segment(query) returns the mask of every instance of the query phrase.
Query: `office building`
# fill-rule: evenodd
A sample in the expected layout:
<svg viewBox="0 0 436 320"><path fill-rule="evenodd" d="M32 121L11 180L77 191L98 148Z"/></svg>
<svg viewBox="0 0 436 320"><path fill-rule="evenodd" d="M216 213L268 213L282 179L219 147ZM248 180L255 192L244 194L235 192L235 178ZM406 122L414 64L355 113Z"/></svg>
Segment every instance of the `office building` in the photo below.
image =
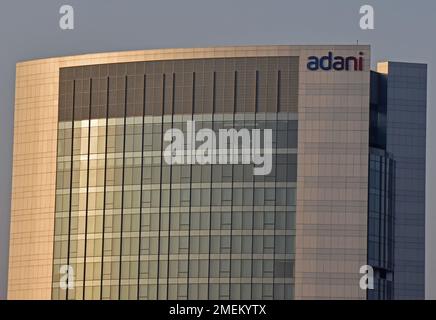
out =
<svg viewBox="0 0 436 320"><path fill-rule="evenodd" d="M394 62L379 63L376 71L370 71L370 47L365 45L265 46L151 50L92 54L27 61L17 64L11 228L8 299L383 299L424 298L426 83L426 65ZM255 163L199 163L195 161L173 164L165 161L164 152L168 145L164 134L174 127L189 136L188 121L193 121L197 130L246 129L272 133L272 171L265 175L254 175ZM374 272L374 290L361 289L361 267L369 264ZM66 274L72 280L65 286Z"/></svg>

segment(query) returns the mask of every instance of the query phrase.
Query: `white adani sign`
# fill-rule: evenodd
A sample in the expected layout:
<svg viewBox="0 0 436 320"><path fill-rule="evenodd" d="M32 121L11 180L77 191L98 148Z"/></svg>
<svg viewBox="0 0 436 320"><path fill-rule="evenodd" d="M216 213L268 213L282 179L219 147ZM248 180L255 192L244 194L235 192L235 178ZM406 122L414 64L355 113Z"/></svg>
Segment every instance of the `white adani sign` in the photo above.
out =
<svg viewBox="0 0 436 320"><path fill-rule="evenodd" d="M171 143L164 149L164 159L166 163L170 165L175 164L254 164L253 175L268 175L272 169L272 129L253 129L249 130L245 128L238 130L233 128L229 129L218 129L218 136L212 129L206 128L200 129L197 133L195 127L195 121L187 121L186 126L186 137L182 130L175 128L171 128L166 131L164 135L164 141ZM196 148L197 142L201 144ZM263 144L262 141L262 130L263 132Z"/></svg>

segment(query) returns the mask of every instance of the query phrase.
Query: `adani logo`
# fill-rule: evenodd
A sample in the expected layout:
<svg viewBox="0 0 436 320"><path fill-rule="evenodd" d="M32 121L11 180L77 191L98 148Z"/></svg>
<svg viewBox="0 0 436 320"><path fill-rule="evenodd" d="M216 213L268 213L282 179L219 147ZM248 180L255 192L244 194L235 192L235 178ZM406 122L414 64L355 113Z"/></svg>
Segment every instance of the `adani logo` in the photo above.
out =
<svg viewBox="0 0 436 320"><path fill-rule="evenodd" d="M331 51L325 56L321 57L311 56L308 58L307 69L312 71L316 71L320 69L326 71L334 70L339 71L347 71L351 70L358 71L363 71L363 52L359 52L359 57L352 56L348 57L338 56L333 56L333 53Z"/></svg>

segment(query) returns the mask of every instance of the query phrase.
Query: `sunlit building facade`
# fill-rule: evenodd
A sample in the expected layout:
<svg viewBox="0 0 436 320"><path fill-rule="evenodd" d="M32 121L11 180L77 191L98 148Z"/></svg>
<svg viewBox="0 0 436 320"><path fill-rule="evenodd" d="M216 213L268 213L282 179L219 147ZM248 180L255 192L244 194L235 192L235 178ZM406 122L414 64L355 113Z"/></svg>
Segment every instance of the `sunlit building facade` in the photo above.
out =
<svg viewBox="0 0 436 320"><path fill-rule="evenodd" d="M8 298L75 299L390 299L424 297L424 226L426 65L381 63L378 72L370 72L370 47L352 46L272 46L150 50L76 56L29 61L17 64L17 77L9 282ZM169 164L164 160L165 132L174 127L187 134L187 121L195 121L196 129L259 129L272 131L272 171L266 175L253 175L253 163L203 164L195 163ZM370 264L374 269L374 290L366 290L360 286L360 267ZM399 141L399 131L408 138ZM411 91L404 97L403 88Z"/></svg>

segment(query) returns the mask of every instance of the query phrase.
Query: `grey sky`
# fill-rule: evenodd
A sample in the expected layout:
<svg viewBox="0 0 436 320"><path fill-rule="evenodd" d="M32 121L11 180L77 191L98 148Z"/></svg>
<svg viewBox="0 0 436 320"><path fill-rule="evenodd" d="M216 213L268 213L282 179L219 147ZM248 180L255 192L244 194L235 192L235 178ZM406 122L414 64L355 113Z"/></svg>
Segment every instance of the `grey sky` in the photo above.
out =
<svg viewBox="0 0 436 320"><path fill-rule="evenodd" d="M107 51L179 47L195 47L229 45L273 44L340 44L367 43L372 45L372 63L385 59L429 63L427 151L427 298L436 299L436 235L431 233L436 227L436 200L434 194L436 179L436 169L432 161L436 153L435 126L430 125L436 118L435 104L436 93L433 89L436 77L436 44L434 40L436 29L436 1L424 0L328 0L155 0L151 1L143 0L1 0L0 7L0 233L0 299L6 297L12 155L15 66L16 61L45 57ZM60 16L58 12L61 4L71 4L75 10L75 31L61 31L58 25ZM371 4L375 9L375 31L361 31L358 25L360 5Z"/></svg>

